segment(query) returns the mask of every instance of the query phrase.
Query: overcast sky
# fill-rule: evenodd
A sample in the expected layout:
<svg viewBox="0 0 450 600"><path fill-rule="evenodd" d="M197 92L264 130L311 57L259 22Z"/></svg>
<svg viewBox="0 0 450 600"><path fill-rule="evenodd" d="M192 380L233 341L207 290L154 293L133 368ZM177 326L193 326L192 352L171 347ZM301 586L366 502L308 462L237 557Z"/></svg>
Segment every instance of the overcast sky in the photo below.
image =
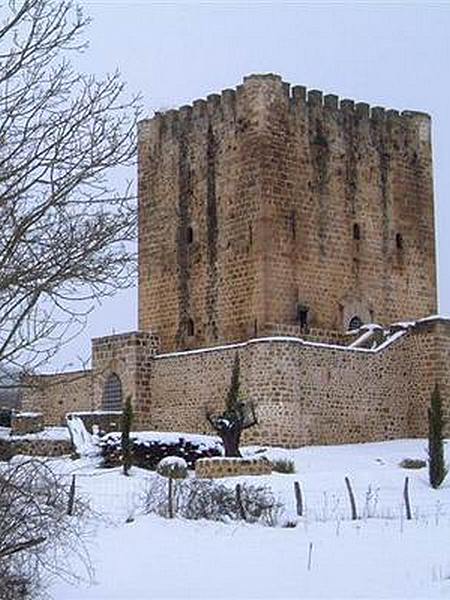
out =
<svg viewBox="0 0 450 600"><path fill-rule="evenodd" d="M450 2L321 2L317 0L309 2L219 2L128 0L81 0L80 4L94 21L87 32L91 46L79 63L84 70L101 74L119 68L130 92L141 92L148 117L155 110L178 106L240 83L244 75L255 72L277 72L288 82L389 108L421 110L432 114L436 208L440 312L450 315L450 245L449 241L450 207L448 196L450 185L450 52ZM77 356L85 358L89 355L90 337L136 329L136 290L128 290L94 310L83 335L61 352L54 365L77 367Z"/></svg>

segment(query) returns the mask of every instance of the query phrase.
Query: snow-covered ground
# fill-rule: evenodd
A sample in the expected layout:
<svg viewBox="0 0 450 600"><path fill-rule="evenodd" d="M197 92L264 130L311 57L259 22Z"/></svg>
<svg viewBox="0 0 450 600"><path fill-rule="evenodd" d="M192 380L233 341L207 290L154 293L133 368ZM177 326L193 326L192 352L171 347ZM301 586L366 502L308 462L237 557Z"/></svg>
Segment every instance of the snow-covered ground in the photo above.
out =
<svg viewBox="0 0 450 600"><path fill-rule="evenodd" d="M140 505L142 491L154 475L134 467L131 478L124 477L118 469L105 471L93 468L92 460L71 461L59 458L53 461L55 467L69 476L76 472L78 493L89 498L94 509L109 518L101 521L90 549L95 574L94 583L75 586L56 581L50 591L56 600L192 598L450 598L450 479L437 491L429 487L426 468L406 471L398 466L403 458L426 458L426 440L401 440L382 443L302 448L297 450L269 449L268 455L291 456L295 461L297 471L294 475L275 474L268 476L241 478L247 481L270 484L286 505L288 514L294 513L293 481L300 481L307 511L295 528L273 528L242 523L224 524L204 521L170 520L142 513ZM349 477L355 492L359 519L355 521L350 520L350 508L344 480L345 475ZM409 477L413 519L406 521L403 494L405 476ZM226 483L233 485L239 480L229 478Z"/></svg>

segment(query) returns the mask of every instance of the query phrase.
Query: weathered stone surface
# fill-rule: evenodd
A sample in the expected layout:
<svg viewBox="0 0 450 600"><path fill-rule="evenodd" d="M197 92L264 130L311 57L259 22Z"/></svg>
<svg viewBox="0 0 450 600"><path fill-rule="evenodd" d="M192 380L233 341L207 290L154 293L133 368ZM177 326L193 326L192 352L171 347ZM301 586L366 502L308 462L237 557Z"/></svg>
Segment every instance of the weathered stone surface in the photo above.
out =
<svg viewBox="0 0 450 600"><path fill-rule="evenodd" d="M196 477L200 478L211 479L225 477L241 476L262 475L270 474L272 471L272 466L269 460L262 458L226 458L224 457L211 459L203 458L196 461L195 470Z"/></svg>
<svg viewBox="0 0 450 600"><path fill-rule="evenodd" d="M342 333L353 317L383 324L437 313L430 117L424 113L387 111L327 95L324 102L321 92L289 87L278 75L248 76L241 86L177 111L173 110L142 122L139 131L139 328L159 334L163 352L226 343L274 333L273 325L287 327L298 326L300 306L308 309L308 327Z"/></svg>
<svg viewBox="0 0 450 600"><path fill-rule="evenodd" d="M43 413L45 425L65 425L65 418L67 413L75 411L86 411L94 409L92 375L90 370L58 374L42 375L28 378L24 381L25 385L23 389L22 404L23 411L31 411L38 410Z"/></svg>
<svg viewBox="0 0 450 600"><path fill-rule="evenodd" d="M14 456L20 454L30 456L47 456L51 457L71 454L73 450L71 442L67 440L35 439L22 439L24 440L13 439L9 440L4 438L0 438L0 460L9 460Z"/></svg>
<svg viewBox="0 0 450 600"><path fill-rule="evenodd" d="M11 430L12 434L17 435L27 434L41 432L44 428L44 419L42 413L13 413L11 420Z"/></svg>

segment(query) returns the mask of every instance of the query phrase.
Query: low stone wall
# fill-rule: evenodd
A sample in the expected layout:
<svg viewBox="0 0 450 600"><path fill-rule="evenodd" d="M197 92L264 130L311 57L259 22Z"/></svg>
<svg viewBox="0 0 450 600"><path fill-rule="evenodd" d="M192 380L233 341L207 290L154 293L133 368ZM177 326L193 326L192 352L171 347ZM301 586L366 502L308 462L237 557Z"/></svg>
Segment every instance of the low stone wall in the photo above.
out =
<svg viewBox="0 0 450 600"><path fill-rule="evenodd" d="M119 411L112 411L108 412L104 411L93 411L91 412L76 412L70 413L66 416L69 418L73 416L78 417L82 420L86 428L89 432L93 433L93 427L97 425L101 432L108 433L121 430L122 413Z"/></svg>
<svg viewBox="0 0 450 600"><path fill-rule="evenodd" d="M42 413L13 413L11 420L11 433L14 435L19 435L37 433L44 429L44 422Z"/></svg>
<svg viewBox="0 0 450 600"><path fill-rule="evenodd" d="M96 408L93 403L93 385L92 374L90 370L48 375L42 375L30 376L24 380L22 407L23 411L38 411L43 413L45 426L58 426L65 425L65 418L67 413L75 411L90 411Z"/></svg>
<svg viewBox="0 0 450 600"><path fill-rule="evenodd" d="M20 454L31 456L47 456L52 457L66 455L72 453L72 445L70 441L66 440L36 439L10 439L4 438L0 440L0 460L9 460L14 456Z"/></svg>
<svg viewBox="0 0 450 600"><path fill-rule="evenodd" d="M272 466L269 460L265 458L248 459L246 458L233 458L217 457L215 458L203 458L196 461L195 468L195 473L197 478L211 479L225 477L263 475L272 473Z"/></svg>

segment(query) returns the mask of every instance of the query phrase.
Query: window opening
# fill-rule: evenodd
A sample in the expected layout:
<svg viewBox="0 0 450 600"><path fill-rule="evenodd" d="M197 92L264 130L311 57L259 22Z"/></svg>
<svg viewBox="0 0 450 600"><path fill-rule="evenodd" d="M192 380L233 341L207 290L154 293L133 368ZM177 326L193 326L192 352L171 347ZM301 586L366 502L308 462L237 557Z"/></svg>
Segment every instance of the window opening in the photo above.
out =
<svg viewBox="0 0 450 600"><path fill-rule="evenodd" d="M396 236L396 246L399 250L403 249L403 238L401 234L402 233L397 233Z"/></svg>
<svg viewBox="0 0 450 600"><path fill-rule="evenodd" d="M353 228L353 239L356 240L360 240L361 238L361 236L360 227L358 223L354 223Z"/></svg>
<svg viewBox="0 0 450 600"><path fill-rule="evenodd" d="M349 331L351 331L359 329L363 324L363 323L360 317L356 315L352 317L349 323Z"/></svg>
<svg viewBox="0 0 450 600"><path fill-rule="evenodd" d="M122 386L120 378L113 372L106 380L103 391L102 406L103 410L108 411L122 411Z"/></svg>
<svg viewBox="0 0 450 600"><path fill-rule="evenodd" d="M195 330L194 325L194 321L190 318L188 319L187 328L187 332L190 337L194 336Z"/></svg>
<svg viewBox="0 0 450 600"><path fill-rule="evenodd" d="M301 331L307 333L308 331L308 318L309 308L303 305L298 305L297 312L297 321L299 322Z"/></svg>
<svg viewBox="0 0 450 600"><path fill-rule="evenodd" d="M193 228L190 226L188 226L187 231L187 243L192 245L194 237Z"/></svg>

